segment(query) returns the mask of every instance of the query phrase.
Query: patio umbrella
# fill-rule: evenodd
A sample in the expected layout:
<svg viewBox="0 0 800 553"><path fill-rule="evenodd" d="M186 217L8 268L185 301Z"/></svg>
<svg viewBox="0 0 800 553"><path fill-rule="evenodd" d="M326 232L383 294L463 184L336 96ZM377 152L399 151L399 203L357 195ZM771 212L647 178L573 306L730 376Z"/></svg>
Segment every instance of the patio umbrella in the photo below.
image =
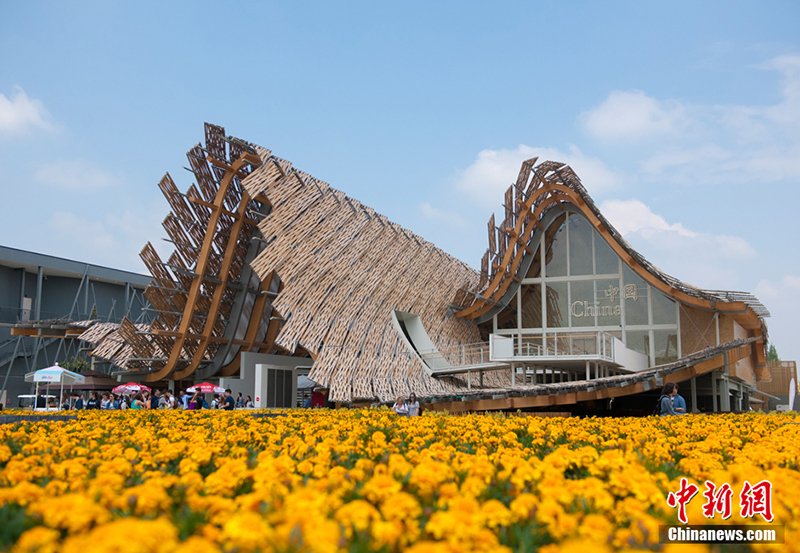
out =
<svg viewBox="0 0 800 553"><path fill-rule="evenodd" d="M57 382L61 384L61 398L63 398L63 389L65 382L70 382L70 391L75 383L81 384L86 381L83 375L64 369L56 364L56 365L30 373L25 375L25 382L35 382L36 386L36 395L38 398L39 390L39 386L40 382L53 383ZM36 409L34 403L34 410Z"/></svg>
<svg viewBox="0 0 800 553"><path fill-rule="evenodd" d="M118 386L112 389L112 393L117 394L136 393L144 391L150 391L150 388L141 384L135 383L127 383Z"/></svg>
<svg viewBox="0 0 800 553"><path fill-rule="evenodd" d="M221 393L225 392L225 388L213 384L211 383L206 382L193 386L186 390L193 393L199 391L202 393Z"/></svg>

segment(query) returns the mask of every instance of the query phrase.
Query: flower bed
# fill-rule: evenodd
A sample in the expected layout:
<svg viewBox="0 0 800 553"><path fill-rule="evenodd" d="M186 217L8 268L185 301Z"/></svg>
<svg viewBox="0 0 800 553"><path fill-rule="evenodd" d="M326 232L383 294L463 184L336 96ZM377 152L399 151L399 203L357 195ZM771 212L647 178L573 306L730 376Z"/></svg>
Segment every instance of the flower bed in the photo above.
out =
<svg viewBox="0 0 800 553"><path fill-rule="evenodd" d="M766 524L762 516L742 517L736 502L743 481L772 483L772 524L786 525L786 546L754 545L753 550L800 550L796 537L800 515L800 427L793 415L734 415L600 419L427 415L417 418L399 418L383 410L297 411L276 418L257 418L246 412L104 411L80 412L77 421L22 423L0 425L0 548L16 551L128 551L132 552L213 551L416 551L570 551L659 550L659 524L678 524L678 510L667 505L667 493L679 491L684 476L701 491L686 507L690 524ZM726 520L703 516L705 480L734 489L734 513Z"/></svg>

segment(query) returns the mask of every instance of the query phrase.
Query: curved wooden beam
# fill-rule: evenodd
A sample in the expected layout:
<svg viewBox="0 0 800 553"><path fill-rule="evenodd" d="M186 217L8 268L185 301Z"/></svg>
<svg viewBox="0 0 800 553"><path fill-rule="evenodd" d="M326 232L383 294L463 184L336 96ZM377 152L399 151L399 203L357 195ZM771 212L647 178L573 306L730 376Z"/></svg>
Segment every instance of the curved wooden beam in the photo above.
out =
<svg viewBox="0 0 800 553"><path fill-rule="evenodd" d="M219 276L222 282L215 288L202 336L189 365L183 369L177 369L201 292L204 277L206 273L220 218L224 210L224 200L230 186L238 172L248 164L260 163L260 159L245 151L232 165L223 164L227 169L210 208L211 212L189 292L180 322L179 329L167 362L161 369L146 376L146 381L153 382L165 379L173 373L172 379L183 379L193 374L202 360L214 327L237 243L237 239L243 225L250 196L244 190L236 214L236 220L232 226Z"/></svg>
<svg viewBox="0 0 800 553"><path fill-rule="evenodd" d="M569 201L587 219L619 257L637 274L658 290L680 302L697 308L731 314L743 325L758 325L759 316L744 302L734 302L712 301L696 297L674 288L661 280L640 264L616 239L590 208L580 193L565 185L547 181L540 178L543 185L535 190L521 205L515 228L505 230L519 237L527 247L535 226L541 227L540 215L555 202ZM498 272L483 294L485 299L478 299L470 306L456 313L455 316L469 320L475 319L488 312L510 287L514 277L518 279L516 274L525 252L523 248L509 248L499 266L507 270ZM534 203L545 194L551 194L549 198L545 198L531 215L530 210ZM522 228L530 214L530 223L526 228Z"/></svg>

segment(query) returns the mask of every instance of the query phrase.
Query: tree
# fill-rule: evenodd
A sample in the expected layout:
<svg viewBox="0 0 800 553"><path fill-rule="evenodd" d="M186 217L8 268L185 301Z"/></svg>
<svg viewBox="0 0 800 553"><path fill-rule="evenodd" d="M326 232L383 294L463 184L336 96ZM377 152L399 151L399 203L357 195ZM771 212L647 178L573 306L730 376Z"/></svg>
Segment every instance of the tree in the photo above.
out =
<svg viewBox="0 0 800 553"><path fill-rule="evenodd" d="M774 344L771 344L767 353L767 360L770 361L779 361L780 359L778 353Z"/></svg>
<svg viewBox="0 0 800 553"><path fill-rule="evenodd" d="M83 358L76 357L72 357L71 360L60 363L59 366L64 369L74 372L81 372L90 368L91 366L90 362Z"/></svg>

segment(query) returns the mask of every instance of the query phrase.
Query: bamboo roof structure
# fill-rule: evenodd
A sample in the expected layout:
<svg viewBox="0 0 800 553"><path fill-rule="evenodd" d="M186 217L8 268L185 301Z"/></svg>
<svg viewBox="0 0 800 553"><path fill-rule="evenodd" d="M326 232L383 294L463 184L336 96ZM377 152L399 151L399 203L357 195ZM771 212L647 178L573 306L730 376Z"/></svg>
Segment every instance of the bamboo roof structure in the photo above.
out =
<svg viewBox="0 0 800 553"><path fill-rule="evenodd" d="M437 350L446 351L481 342L480 324L504 307L519 285L533 253L531 241L550 209L563 209L565 203L580 210L623 260L650 283L677 300L697 307L733 313L747 329L761 329L765 341L767 309L751 294L698 289L669 276L636 252L601 214L571 168L559 162L528 160L505 195L505 216L498 227L493 214L489 222L489 246L478 271L329 184L299 170L269 150L227 135L222 127L206 124L204 145L197 144L187 155L194 183L182 194L169 173L158 184L171 209L162 224L175 250L165 262L149 242L140 253L153 278L145 293L155 317L150 325L135 325L125 318L120 325L93 325L81 337L97 346L92 354L126 370L140 372L147 381L230 376L238 372L241 353L250 351L313 359L309 379L329 389L331 401L379 400L385 402L410 394L430 398L475 394L538 393L549 388L515 383L511 369L487 371L481 378L480 393L459 374L433 376L419 355L408 346L393 316L394 312L417 315Z"/></svg>

